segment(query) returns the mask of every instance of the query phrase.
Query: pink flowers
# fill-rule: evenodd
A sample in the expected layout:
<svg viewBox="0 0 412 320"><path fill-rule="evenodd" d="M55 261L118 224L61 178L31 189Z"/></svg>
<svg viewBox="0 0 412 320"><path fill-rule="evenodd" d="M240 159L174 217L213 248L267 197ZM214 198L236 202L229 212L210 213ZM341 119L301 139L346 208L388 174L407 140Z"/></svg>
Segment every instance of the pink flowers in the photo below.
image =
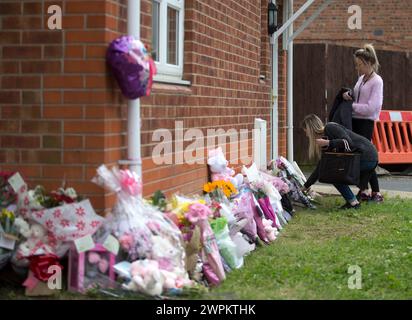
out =
<svg viewBox="0 0 412 320"><path fill-rule="evenodd" d="M258 180L253 182L253 186L256 190L263 189L264 187L264 181L262 180Z"/></svg>
<svg viewBox="0 0 412 320"><path fill-rule="evenodd" d="M126 233L124 235L120 237L119 242L121 246L125 251L129 251L132 248L133 244L134 241L132 236L130 234Z"/></svg>
<svg viewBox="0 0 412 320"><path fill-rule="evenodd" d="M212 216L212 213L209 207L203 204L198 203L194 203L189 206L189 210L185 215L186 219L193 224L197 224L199 221L208 219L209 216Z"/></svg>
<svg viewBox="0 0 412 320"><path fill-rule="evenodd" d="M124 190L129 194L135 196L139 195L142 191L142 187L141 182L136 173L132 172L128 170L120 170L120 182L123 190Z"/></svg>
<svg viewBox="0 0 412 320"><path fill-rule="evenodd" d="M289 192L289 188L287 184L280 178L276 177L272 177L272 183L275 188L282 194L285 194Z"/></svg>

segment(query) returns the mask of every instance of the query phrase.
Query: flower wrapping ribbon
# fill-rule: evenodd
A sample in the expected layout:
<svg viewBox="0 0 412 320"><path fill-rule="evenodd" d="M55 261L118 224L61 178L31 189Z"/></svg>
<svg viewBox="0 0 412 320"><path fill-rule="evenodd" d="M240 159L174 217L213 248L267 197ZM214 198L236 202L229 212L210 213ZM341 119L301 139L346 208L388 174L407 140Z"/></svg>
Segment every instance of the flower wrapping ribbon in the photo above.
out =
<svg viewBox="0 0 412 320"><path fill-rule="evenodd" d="M142 187L141 182L137 174L128 170L120 170L120 182L122 189L126 191L129 194L135 196L139 195L142 191Z"/></svg>
<svg viewBox="0 0 412 320"><path fill-rule="evenodd" d="M56 266L60 268L61 269L63 269L63 266L59 263L59 259L56 255L52 254L48 254L46 255L42 255L32 256L28 258L30 262L30 264L29 268L37 279L43 281L48 281L48 280L53 274L54 273L49 273L49 268L52 266Z"/></svg>

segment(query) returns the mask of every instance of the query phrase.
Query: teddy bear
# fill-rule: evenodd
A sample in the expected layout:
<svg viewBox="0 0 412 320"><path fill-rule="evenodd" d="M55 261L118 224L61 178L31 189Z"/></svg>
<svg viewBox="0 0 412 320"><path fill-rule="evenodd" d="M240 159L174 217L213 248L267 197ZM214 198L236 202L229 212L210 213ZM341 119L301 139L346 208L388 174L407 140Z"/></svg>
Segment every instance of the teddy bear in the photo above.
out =
<svg viewBox="0 0 412 320"><path fill-rule="evenodd" d="M151 296L157 296L161 295L163 291L164 279L161 272L159 268L158 262L154 260L145 259L143 260L138 260L132 263L130 270L131 276L131 281L127 284L122 284L125 289L150 295Z"/></svg>
<svg viewBox="0 0 412 320"><path fill-rule="evenodd" d="M277 229L272 226L272 221L268 219L262 218L262 221L266 235L269 241L271 242L275 240L278 233Z"/></svg>
<svg viewBox="0 0 412 320"><path fill-rule="evenodd" d="M30 235L30 227L28 223L23 219L19 217L15 219L14 225L16 229L21 235L27 239Z"/></svg>
<svg viewBox="0 0 412 320"><path fill-rule="evenodd" d="M228 168L228 162L224 155L221 147L216 148L218 149L209 150L208 155L208 159L207 163L211 171L211 178L212 182L219 180L229 181L238 189L243 182L243 175L239 174L235 175L235 170Z"/></svg>
<svg viewBox="0 0 412 320"><path fill-rule="evenodd" d="M21 243L18 247L17 252L17 257L21 259L26 258L32 255L45 254L54 252L48 243L47 231L42 225L38 224L34 224L30 225L21 218L17 218L15 222L18 231L26 240Z"/></svg>
<svg viewBox="0 0 412 320"><path fill-rule="evenodd" d="M172 272L166 270L160 269L161 274L163 278L163 289L166 291L172 292L175 290L181 290L183 287L188 286L192 286L193 282L186 276L179 275L179 273L177 269Z"/></svg>
<svg viewBox="0 0 412 320"><path fill-rule="evenodd" d="M175 266L180 266L180 264L183 269L183 259L181 264L179 263L182 252L177 247L172 244L170 240L163 236L158 235L154 235L151 239L153 243L150 254L147 257L158 262L159 268L171 271Z"/></svg>
<svg viewBox="0 0 412 320"><path fill-rule="evenodd" d="M87 268L87 275L91 278L93 278L97 276L97 271L98 271L103 274L107 274L107 272L109 269L109 261L102 255L96 252L89 252L87 258L89 264L89 268Z"/></svg>

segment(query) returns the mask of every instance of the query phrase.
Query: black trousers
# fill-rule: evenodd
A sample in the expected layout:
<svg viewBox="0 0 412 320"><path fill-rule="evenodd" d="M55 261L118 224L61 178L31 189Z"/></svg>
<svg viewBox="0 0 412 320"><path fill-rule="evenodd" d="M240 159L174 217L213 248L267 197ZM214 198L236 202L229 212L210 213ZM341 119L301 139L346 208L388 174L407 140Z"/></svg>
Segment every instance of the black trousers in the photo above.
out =
<svg viewBox="0 0 412 320"><path fill-rule="evenodd" d="M373 120L361 119L354 119L353 117L352 122L352 130L353 132L365 137L369 140L373 139L372 138L374 126L374 122ZM380 191L378 179L375 170L373 170L370 177L369 182L371 186L372 192L378 192Z"/></svg>

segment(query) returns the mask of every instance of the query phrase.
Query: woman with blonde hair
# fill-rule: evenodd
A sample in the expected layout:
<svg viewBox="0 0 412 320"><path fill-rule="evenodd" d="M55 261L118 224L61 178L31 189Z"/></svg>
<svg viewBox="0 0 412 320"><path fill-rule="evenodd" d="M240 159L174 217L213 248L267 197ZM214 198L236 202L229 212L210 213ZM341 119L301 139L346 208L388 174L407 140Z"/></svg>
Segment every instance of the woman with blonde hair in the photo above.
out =
<svg viewBox="0 0 412 320"><path fill-rule="evenodd" d="M343 93L344 100L352 100L352 130L356 133L363 136L371 141L374 127L374 123L379 117L383 102L383 80L378 74L379 66L379 62L374 48L372 44L366 44L362 49L358 49L354 55L355 67L359 77L353 91L352 95L348 92ZM380 193L379 184L376 173L374 170L369 181L372 189L372 194L368 196L367 189L367 184L365 189L360 190L357 196L358 200L372 200L376 202L383 202L383 197Z"/></svg>
<svg viewBox="0 0 412 320"><path fill-rule="evenodd" d="M309 157L312 159L316 157L319 158L321 153L321 148L325 150L333 150L342 151L346 150L348 146L351 151L360 153L360 179L359 188L362 190L368 182L371 174L378 164L378 155L375 147L368 139L349 130L343 126L334 122L330 122L324 125L320 118L313 114L310 114L303 119L302 126L309 140ZM360 203L351 190L348 185L333 184L347 202L340 209L356 209L360 208ZM308 179L304 186L305 191L319 179L319 162L317 167Z"/></svg>

